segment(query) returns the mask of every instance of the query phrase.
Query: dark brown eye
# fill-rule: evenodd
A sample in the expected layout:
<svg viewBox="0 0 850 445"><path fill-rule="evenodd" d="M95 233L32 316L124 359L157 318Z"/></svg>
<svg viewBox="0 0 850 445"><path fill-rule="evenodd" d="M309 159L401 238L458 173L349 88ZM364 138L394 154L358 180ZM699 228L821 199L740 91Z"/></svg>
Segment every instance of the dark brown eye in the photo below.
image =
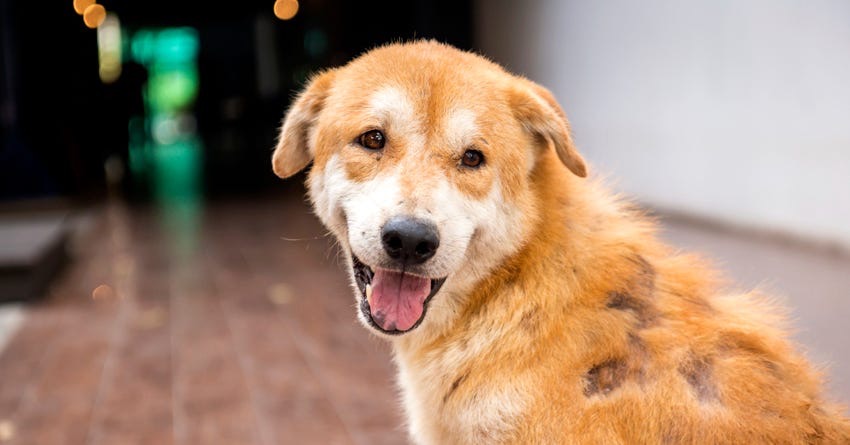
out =
<svg viewBox="0 0 850 445"><path fill-rule="evenodd" d="M484 160L484 155L480 151L471 149L465 151L462 157L461 161L463 166L470 168L478 168L483 164Z"/></svg>
<svg viewBox="0 0 850 445"><path fill-rule="evenodd" d="M365 148L372 150L379 150L383 148L385 144L385 139L384 135L381 131L377 130L371 130L359 136L357 142Z"/></svg>

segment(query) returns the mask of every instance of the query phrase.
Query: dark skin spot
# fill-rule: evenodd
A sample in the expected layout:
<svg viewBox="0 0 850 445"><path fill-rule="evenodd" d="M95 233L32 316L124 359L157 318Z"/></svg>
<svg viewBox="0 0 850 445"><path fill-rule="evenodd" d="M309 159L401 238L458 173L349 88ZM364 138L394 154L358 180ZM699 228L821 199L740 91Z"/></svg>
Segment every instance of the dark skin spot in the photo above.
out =
<svg viewBox="0 0 850 445"><path fill-rule="evenodd" d="M629 380L642 384L646 378L646 367L650 359L649 351L644 342L637 334L631 332L628 336L628 351L626 357L608 360L592 367L583 375L584 394L587 398L596 395L606 395L618 388L625 382Z"/></svg>
<svg viewBox="0 0 850 445"><path fill-rule="evenodd" d="M617 291L613 291L608 293L608 300L607 307L613 309L632 313L637 320L636 324L638 328L646 328L656 323L659 316L658 312L650 302L636 297L631 294Z"/></svg>
<svg viewBox="0 0 850 445"><path fill-rule="evenodd" d="M652 302L655 289L655 269L641 256L637 256L629 260L636 265L636 272L620 289L609 292L606 306L611 309L629 312L636 318L636 326L640 329L649 327L657 323L660 314Z"/></svg>
<svg viewBox="0 0 850 445"><path fill-rule="evenodd" d="M685 440L685 436L679 431L675 430L670 426L666 426L667 429L662 433L662 438L661 445L672 445L686 443L690 443Z"/></svg>
<svg viewBox="0 0 850 445"><path fill-rule="evenodd" d="M638 277L644 281L649 283L649 285L654 287L655 271L654 267L641 255L637 255L628 258L630 262L635 263L638 267Z"/></svg>
<svg viewBox="0 0 850 445"><path fill-rule="evenodd" d="M650 359L649 351L642 339L636 333L630 333L628 337L629 345L630 362L632 365L631 372L641 384L645 379L645 368Z"/></svg>
<svg viewBox="0 0 850 445"><path fill-rule="evenodd" d="M613 359L597 365L593 367L584 374L584 396L589 397L596 395L606 395L621 386L628 373L628 367L623 359Z"/></svg>
<svg viewBox="0 0 850 445"><path fill-rule="evenodd" d="M691 355L680 365L678 370L692 388L698 400L702 403L714 403L720 401L720 393L713 379L713 364L711 359L706 357L699 357Z"/></svg>
<svg viewBox="0 0 850 445"><path fill-rule="evenodd" d="M524 312L519 322L519 326L523 329L528 332L535 332L538 325L539 311L539 307L535 306Z"/></svg>
<svg viewBox="0 0 850 445"><path fill-rule="evenodd" d="M443 403L445 404L451 396L469 375L469 372L466 372L454 380L449 389L443 398Z"/></svg>

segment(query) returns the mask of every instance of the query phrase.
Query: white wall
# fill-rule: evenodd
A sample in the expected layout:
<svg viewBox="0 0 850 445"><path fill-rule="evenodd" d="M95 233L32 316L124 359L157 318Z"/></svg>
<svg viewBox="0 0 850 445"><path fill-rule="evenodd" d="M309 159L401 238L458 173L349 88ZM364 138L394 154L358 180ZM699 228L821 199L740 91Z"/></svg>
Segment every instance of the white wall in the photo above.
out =
<svg viewBox="0 0 850 445"><path fill-rule="evenodd" d="M609 177L617 188L649 204L755 227L779 230L820 240L839 241L850 247L850 0L785 0L643 1L480 0L476 7L477 45L485 54L550 88L561 102L571 120L579 147L597 171Z"/></svg>

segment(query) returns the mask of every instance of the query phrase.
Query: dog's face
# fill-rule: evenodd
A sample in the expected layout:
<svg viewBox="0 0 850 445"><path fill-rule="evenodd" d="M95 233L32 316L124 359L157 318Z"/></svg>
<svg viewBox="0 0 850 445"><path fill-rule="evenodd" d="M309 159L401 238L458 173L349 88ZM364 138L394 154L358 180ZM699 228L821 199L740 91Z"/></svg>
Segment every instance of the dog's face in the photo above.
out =
<svg viewBox="0 0 850 445"><path fill-rule="evenodd" d="M377 332L390 335L407 333L421 324L449 323L464 295L496 265L523 245L538 213L531 178L542 152L554 149L563 163L576 175L585 176L585 164L573 147L564 114L545 89L508 73L480 57L432 41L381 47L364 55L345 66L316 76L288 111L273 158L274 171L281 177L288 177L314 161L308 179L309 195L317 215L338 239L348 259L361 321Z"/></svg>

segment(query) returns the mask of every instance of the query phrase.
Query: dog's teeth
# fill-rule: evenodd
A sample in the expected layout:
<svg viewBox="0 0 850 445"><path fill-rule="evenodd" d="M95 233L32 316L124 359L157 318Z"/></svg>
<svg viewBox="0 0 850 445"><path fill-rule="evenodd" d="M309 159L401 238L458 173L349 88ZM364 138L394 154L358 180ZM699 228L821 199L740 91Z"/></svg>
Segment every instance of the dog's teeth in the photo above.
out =
<svg viewBox="0 0 850 445"><path fill-rule="evenodd" d="M372 301L371 302L372 294L372 288L371 284L366 284L366 288L365 286L366 292L365 291L366 295L367 302L371 305Z"/></svg>

